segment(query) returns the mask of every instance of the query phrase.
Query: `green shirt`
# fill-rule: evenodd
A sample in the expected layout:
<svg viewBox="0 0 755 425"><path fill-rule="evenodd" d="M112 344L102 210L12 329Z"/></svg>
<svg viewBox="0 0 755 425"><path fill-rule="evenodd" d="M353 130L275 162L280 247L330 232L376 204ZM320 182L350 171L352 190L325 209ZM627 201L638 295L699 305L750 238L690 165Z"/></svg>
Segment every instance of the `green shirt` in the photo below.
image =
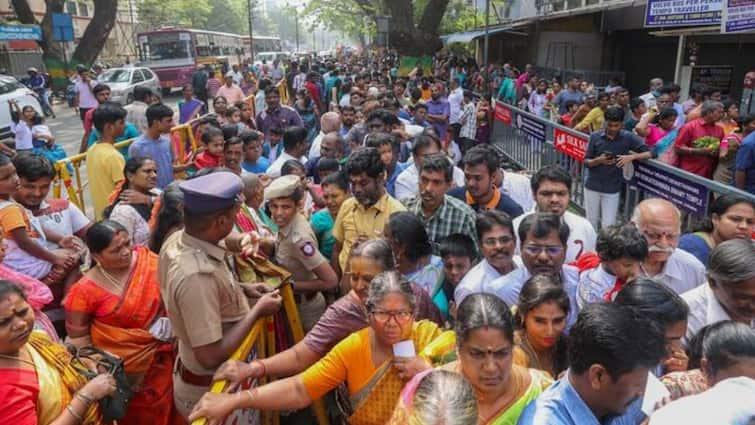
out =
<svg viewBox="0 0 755 425"><path fill-rule="evenodd" d="M333 234L334 221L333 220L327 209L321 209L313 214L310 219L310 224L317 238L320 252L330 261L334 245L336 240Z"/></svg>

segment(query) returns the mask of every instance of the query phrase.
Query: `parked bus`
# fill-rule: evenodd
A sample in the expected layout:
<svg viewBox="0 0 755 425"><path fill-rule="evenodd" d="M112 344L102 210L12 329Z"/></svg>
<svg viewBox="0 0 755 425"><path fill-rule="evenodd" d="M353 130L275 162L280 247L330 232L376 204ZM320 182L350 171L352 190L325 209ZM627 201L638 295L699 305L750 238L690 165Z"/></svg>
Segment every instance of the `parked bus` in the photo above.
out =
<svg viewBox="0 0 755 425"><path fill-rule="evenodd" d="M167 94L174 88L181 87L191 82L191 78L198 65L205 64L209 65L221 73L227 71L232 65L239 64L249 55L249 37L236 34L201 30L169 27L149 32L141 33L137 35L139 50L139 64L154 70L160 80L163 93ZM280 48L280 40L274 37L255 37L255 49L269 45Z"/></svg>
<svg viewBox="0 0 755 425"><path fill-rule="evenodd" d="M260 52L279 51L281 50L281 43L280 38L276 37L272 37L258 36L254 35L254 51L255 55ZM245 52L250 52L249 47L249 35L243 37L244 46Z"/></svg>

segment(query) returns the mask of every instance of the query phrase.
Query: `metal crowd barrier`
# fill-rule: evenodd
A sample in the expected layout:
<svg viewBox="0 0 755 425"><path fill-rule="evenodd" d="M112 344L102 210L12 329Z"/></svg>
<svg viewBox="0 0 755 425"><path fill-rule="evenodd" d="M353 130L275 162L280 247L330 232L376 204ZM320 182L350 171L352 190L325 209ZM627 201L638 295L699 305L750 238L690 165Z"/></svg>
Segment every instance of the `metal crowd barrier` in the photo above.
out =
<svg viewBox="0 0 755 425"><path fill-rule="evenodd" d="M86 153L71 156L56 162L55 166L57 177L53 185L53 197L60 198L63 194L63 189L65 188L67 198L83 211L86 211L85 192L86 182L82 175L81 169L86 161ZM175 157L184 164L189 154L198 148L198 142L194 133L194 129L199 120L210 114L206 114L189 122L175 126L169 131ZM127 148L136 139L130 139L114 144L117 149ZM254 96L249 96L243 100L254 109ZM73 173L69 171L67 164L72 165ZM176 175L178 179L184 175ZM87 175L88 179L93 177Z"/></svg>
<svg viewBox="0 0 755 425"><path fill-rule="evenodd" d="M502 102L496 100L491 141L492 145L516 165L530 172L534 172L546 165L559 165L571 175L573 182L571 193L572 206L584 213L584 181L588 170L582 162L587 146L589 135L558 124ZM713 198L726 193L735 193L755 202L755 196L731 186L696 175L657 160L634 161L634 172L631 180L625 180L625 191L622 198L623 206L618 213L623 221L628 221L637 203L647 198L658 197L666 199L673 203L683 212L685 228L695 221L709 216L710 204Z"/></svg>

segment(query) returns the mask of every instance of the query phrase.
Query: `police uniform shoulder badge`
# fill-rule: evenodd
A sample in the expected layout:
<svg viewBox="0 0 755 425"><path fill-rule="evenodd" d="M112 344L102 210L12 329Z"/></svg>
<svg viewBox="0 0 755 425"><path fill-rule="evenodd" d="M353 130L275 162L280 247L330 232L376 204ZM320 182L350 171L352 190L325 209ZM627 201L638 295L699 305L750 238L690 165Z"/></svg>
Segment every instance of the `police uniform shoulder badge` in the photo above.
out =
<svg viewBox="0 0 755 425"><path fill-rule="evenodd" d="M316 248L315 248L313 243L308 241L308 242L303 243L300 247L300 248L302 252L305 256L310 257L314 255L316 251Z"/></svg>

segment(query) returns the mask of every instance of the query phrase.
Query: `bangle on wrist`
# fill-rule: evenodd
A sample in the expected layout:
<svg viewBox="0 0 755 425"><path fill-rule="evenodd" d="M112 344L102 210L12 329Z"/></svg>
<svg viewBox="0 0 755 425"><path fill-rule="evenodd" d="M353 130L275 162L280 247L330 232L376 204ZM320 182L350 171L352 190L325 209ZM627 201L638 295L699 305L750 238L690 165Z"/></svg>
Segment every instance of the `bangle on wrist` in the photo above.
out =
<svg viewBox="0 0 755 425"><path fill-rule="evenodd" d="M66 409L69 413L75 419L80 422L84 420L83 419L82 415L79 414L75 412L75 411L70 404L67 407L66 405Z"/></svg>
<svg viewBox="0 0 755 425"><path fill-rule="evenodd" d="M94 398L86 394L81 391L74 393L74 397L79 399L87 404L90 404L94 402Z"/></svg>

